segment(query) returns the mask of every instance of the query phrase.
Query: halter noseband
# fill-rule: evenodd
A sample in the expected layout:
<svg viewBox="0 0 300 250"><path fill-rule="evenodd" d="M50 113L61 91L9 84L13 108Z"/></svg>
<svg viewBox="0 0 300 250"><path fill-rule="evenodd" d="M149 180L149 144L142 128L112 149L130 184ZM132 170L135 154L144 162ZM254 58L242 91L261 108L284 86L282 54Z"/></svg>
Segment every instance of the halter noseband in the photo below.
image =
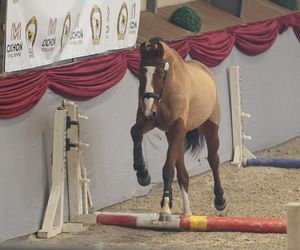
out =
<svg viewBox="0 0 300 250"><path fill-rule="evenodd" d="M167 72L169 68L168 62L162 61L157 64L153 65L150 66L158 66L162 64L164 64L164 73L165 73L163 78L164 84L161 90L161 93L159 94L154 93L150 92L143 93L145 94L142 96L142 100L147 99L154 98L152 99L157 99L159 101L161 98L161 94L164 87L166 78Z"/></svg>
<svg viewBox="0 0 300 250"><path fill-rule="evenodd" d="M147 98L148 99L152 98L155 99L160 100L160 98L161 98L159 94L154 93L150 92L146 92L142 97L142 101L143 100Z"/></svg>

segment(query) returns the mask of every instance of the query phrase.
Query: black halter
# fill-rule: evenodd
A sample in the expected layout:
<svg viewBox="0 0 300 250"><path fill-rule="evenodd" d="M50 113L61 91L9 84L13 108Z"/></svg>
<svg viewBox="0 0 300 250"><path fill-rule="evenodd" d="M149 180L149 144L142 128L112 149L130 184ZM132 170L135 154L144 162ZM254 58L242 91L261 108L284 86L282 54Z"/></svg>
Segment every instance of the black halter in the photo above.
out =
<svg viewBox="0 0 300 250"><path fill-rule="evenodd" d="M152 99L157 99L159 101L161 98L161 94L165 85L166 76L167 74L167 70L164 70L164 74L165 72L163 79L164 83L160 94L152 93L153 92L148 92L144 93L143 97L142 95L142 100L147 99L154 98ZM158 66L162 64L164 65L168 62L162 61L157 64L153 65L142 65L145 66Z"/></svg>
<svg viewBox="0 0 300 250"><path fill-rule="evenodd" d="M160 94L153 93L149 92L147 92L142 96L142 100L147 99L153 98L154 99L160 100L161 96L160 98Z"/></svg>

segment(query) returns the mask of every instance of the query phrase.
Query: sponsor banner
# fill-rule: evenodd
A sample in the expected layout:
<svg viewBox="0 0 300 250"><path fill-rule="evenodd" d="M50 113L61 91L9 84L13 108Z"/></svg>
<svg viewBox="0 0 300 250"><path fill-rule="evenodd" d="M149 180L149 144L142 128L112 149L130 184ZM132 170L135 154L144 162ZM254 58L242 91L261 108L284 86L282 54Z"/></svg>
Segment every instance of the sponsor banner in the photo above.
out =
<svg viewBox="0 0 300 250"><path fill-rule="evenodd" d="M27 69L50 64L58 61L101 53L111 50L115 50L130 47L135 45L138 31L140 11L140 0L75 0L71 1L53 0L8 0L7 5L6 34L5 61L5 71L10 72Z"/></svg>

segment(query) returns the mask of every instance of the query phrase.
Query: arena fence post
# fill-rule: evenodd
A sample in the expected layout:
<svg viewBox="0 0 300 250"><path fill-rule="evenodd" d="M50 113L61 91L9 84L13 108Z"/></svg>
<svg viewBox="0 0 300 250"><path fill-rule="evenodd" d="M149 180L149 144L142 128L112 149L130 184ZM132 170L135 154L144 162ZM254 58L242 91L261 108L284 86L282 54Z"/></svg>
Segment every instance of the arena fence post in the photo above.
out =
<svg viewBox="0 0 300 250"><path fill-rule="evenodd" d="M289 250L296 250L300 249L300 203L289 203L287 207L287 216L288 220L287 227L288 249Z"/></svg>

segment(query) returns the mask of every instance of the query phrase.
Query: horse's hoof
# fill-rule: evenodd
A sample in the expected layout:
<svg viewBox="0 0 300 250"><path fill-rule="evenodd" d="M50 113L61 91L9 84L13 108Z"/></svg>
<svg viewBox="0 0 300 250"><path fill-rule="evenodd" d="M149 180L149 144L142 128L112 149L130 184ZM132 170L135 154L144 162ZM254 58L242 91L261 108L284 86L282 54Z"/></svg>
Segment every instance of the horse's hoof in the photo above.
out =
<svg viewBox="0 0 300 250"><path fill-rule="evenodd" d="M151 182L151 177L149 173L147 173L147 176L143 178L137 176L137 180L139 184L139 185L144 186L148 186Z"/></svg>
<svg viewBox="0 0 300 250"><path fill-rule="evenodd" d="M215 208L219 211L223 211L227 206L227 202L224 198L222 204L218 204L215 200L214 206L215 204Z"/></svg>
<svg viewBox="0 0 300 250"><path fill-rule="evenodd" d="M157 220L165 222L171 221L172 217L171 214L161 213L160 212L159 219Z"/></svg>

